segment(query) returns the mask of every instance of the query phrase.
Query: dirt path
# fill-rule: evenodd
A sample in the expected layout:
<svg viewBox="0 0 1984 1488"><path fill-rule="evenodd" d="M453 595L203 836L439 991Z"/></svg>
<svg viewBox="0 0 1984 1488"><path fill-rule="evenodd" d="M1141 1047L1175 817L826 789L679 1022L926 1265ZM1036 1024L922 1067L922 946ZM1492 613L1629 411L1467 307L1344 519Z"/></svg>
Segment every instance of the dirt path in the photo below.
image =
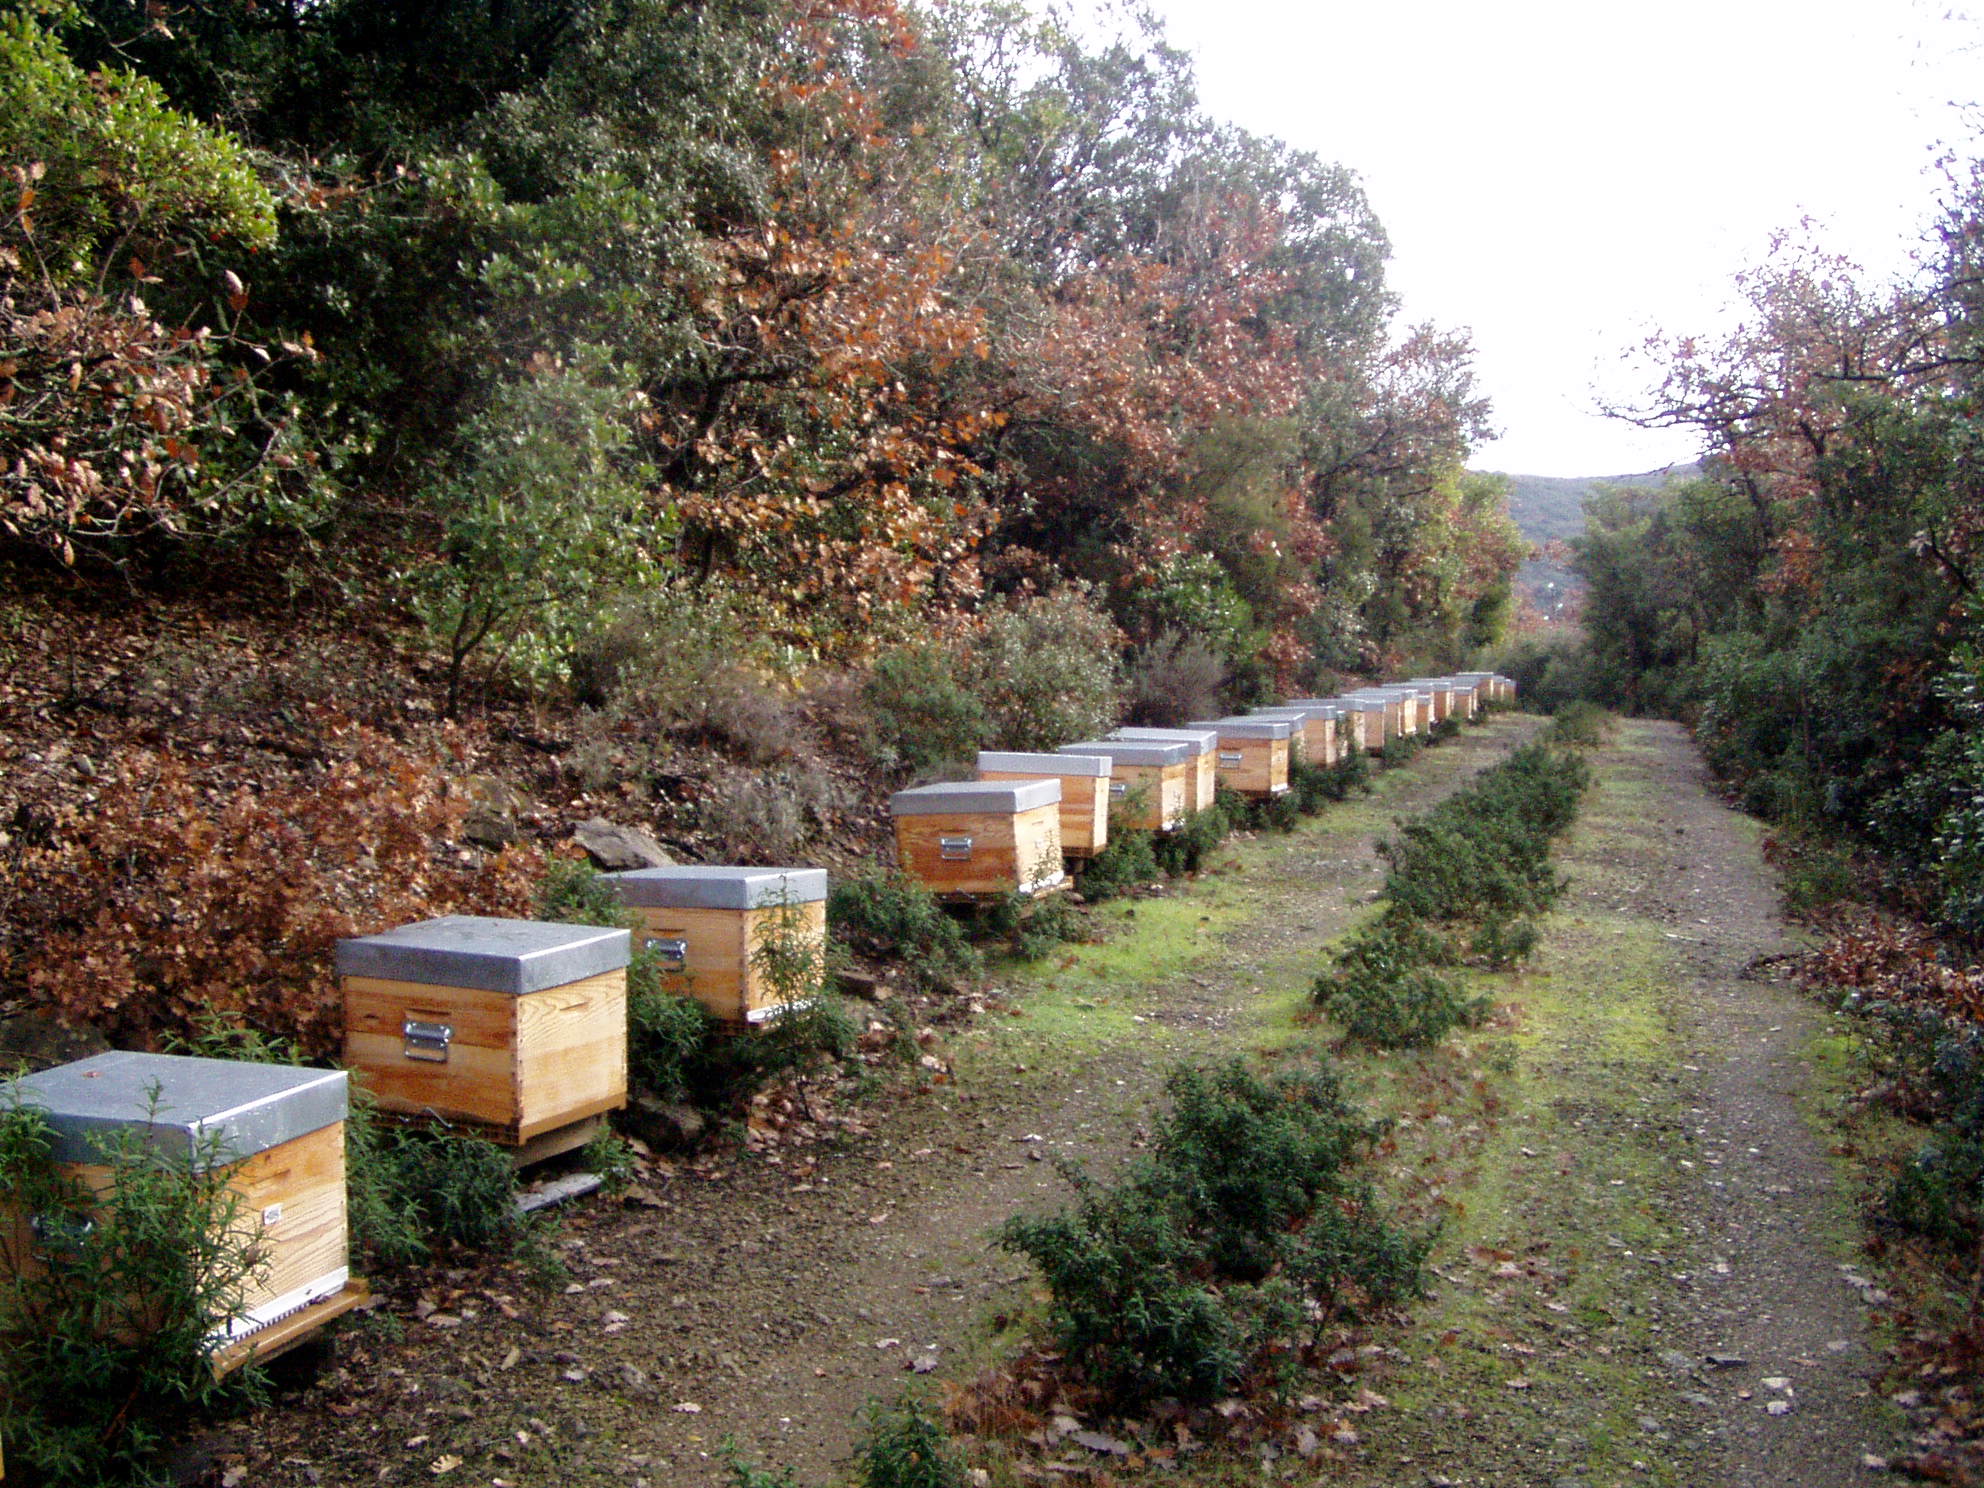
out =
<svg viewBox="0 0 1984 1488"><path fill-rule="evenodd" d="M874 1113L870 1133L806 1166L740 1159L713 1181L682 1175L650 1206L594 1205L575 1214L560 1245L571 1278L546 1295L488 1287L464 1273L429 1286L424 1320L399 1296L389 1317L340 1341L332 1368L232 1434L219 1455L248 1463L255 1483L415 1482L695 1484L728 1481L719 1444L731 1439L748 1459L796 1467L802 1482L823 1482L846 1460L864 1401L893 1395L917 1369L960 1375L989 1348L988 1321L1028 1274L1023 1262L988 1247L988 1232L1019 1209L1058 1202L1066 1191L1046 1159L1062 1152L1105 1167L1133 1144L1170 1063L1283 1039L1324 944L1371 898L1382 875L1372 842L1395 815L1420 809L1536 731L1535 720L1512 719L1473 731L1379 778L1374 796L1332 809L1294 836L1238 844L1189 889L1108 912L1122 921L1111 941L1007 979L1011 1010L990 1012L956 1042L954 1080Z"/></svg>
<svg viewBox="0 0 1984 1488"><path fill-rule="evenodd" d="M1600 758L1600 781L1561 859L1571 884L1533 969L1505 990L1520 1011L1511 1037L1478 1044L1473 1057L1511 1070L1500 1107L1468 1150L1467 1207L1442 1246L1440 1292L1384 1372L1391 1409L1372 1413L1364 1442L1346 1455L1347 1482L1587 1486L1634 1483L1822 1488L1868 1482L1901 1424L1869 1390L1868 1308L1881 1300L1855 1269L1849 1215L1821 1139L1798 1113L1809 1049L1830 1018L1771 975L1789 947L1753 826L1713 798L1694 748L1676 725L1632 723ZM1439 1147L1423 1133L1406 1154Z"/></svg>

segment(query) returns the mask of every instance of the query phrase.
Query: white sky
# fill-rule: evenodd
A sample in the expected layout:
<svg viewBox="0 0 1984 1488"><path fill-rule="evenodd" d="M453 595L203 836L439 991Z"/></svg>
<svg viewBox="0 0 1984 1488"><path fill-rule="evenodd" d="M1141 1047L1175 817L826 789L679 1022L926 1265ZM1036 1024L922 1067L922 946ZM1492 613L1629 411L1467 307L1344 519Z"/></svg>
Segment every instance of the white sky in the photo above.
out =
<svg viewBox="0 0 1984 1488"><path fill-rule="evenodd" d="M1984 102L1984 27L1934 0L1153 0L1175 43L1194 55L1207 112L1356 169L1394 245L1389 275L1407 318L1473 328L1479 372L1504 436L1476 453L1475 467L1554 475L1631 474L1694 455L1686 437L1639 431L1595 413L1599 392L1628 397L1645 386L1620 360L1650 332L1703 333L1723 322L1734 272L1760 259L1773 232L1812 217L1825 244L1879 272L1899 270L1938 198L1937 154L1971 134L1952 102Z"/></svg>

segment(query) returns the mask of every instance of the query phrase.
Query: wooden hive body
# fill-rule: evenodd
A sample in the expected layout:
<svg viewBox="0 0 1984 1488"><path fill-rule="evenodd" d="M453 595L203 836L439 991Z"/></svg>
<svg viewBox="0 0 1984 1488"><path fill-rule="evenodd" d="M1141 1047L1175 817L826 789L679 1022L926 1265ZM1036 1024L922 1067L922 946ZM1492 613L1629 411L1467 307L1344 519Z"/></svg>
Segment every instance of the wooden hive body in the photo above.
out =
<svg viewBox="0 0 1984 1488"><path fill-rule="evenodd" d="M364 1289L349 1278L344 1131L348 1092L345 1072L118 1051L24 1077L16 1087L22 1104L43 1110L54 1139L52 1154L60 1169L99 1195L109 1194L116 1178L105 1143L136 1142L162 1155L221 1170L237 1200L233 1225L237 1237L261 1258L241 1297L242 1315L214 1335L236 1364L303 1322L313 1329L363 1300ZM0 1268L31 1271L35 1268L31 1216L8 1212ZM216 1354L217 1372L232 1366Z"/></svg>
<svg viewBox="0 0 1984 1488"><path fill-rule="evenodd" d="M939 896L976 899L1015 893L1026 895L1054 892L1066 884L1060 835L1060 789L1058 779L1031 779L1015 782L952 782L899 792L891 799L899 861L903 871Z"/></svg>
<svg viewBox="0 0 1984 1488"><path fill-rule="evenodd" d="M1221 784L1243 795L1269 797L1285 793L1289 788L1290 739L1296 725L1287 719L1230 717L1195 725L1216 731L1219 740L1218 767Z"/></svg>
<svg viewBox="0 0 1984 1488"><path fill-rule="evenodd" d="M1128 829L1168 832L1180 827L1188 811L1198 768L1189 743L1177 740L1112 738L1064 745L1057 753L1108 758L1110 762L1110 813L1113 821Z"/></svg>
<svg viewBox="0 0 1984 1488"><path fill-rule="evenodd" d="M1448 680L1439 678L1416 678L1411 681L1430 700L1430 719L1435 724L1443 722L1453 715L1455 698L1454 687Z"/></svg>
<svg viewBox="0 0 1984 1488"><path fill-rule="evenodd" d="M1113 731L1110 738L1132 741L1184 742L1190 752L1183 809L1188 813L1209 809L1216 801L1219 778L1217 766L1218 736L1216 731L1194 725L1181 728L1125 727Z"/></svg>
<svg viewBox="0 0 1984 1488"><path fill-rule="evenodd" d="M776 1016L789 999L777 984L781 975L809 990L821 985L825 975L827 873L821 869L711 866L672 866L606 875L638 922L637 937L660 954L671 988L695 999L726 1024L736 1027L760 1026ZM768 964L768 957L783 949L794 953L794 963L782 972Z"/></svg>
<svg viewBox="0 0 1984 1488"><path fill-rule="evenodd" d="M1250 716L1288 718L1297 722L1297 729L1291 736L1291 757L1318 766L1334 765L1340 757L1337 739L1337 707L1320 700L1299 699L1280 706L1254 709Z"/></svg>
<svg viewBox="0 0 1984 1488"><path fill-rule="evenodd" d="M981 751L977 758L977 776L982 781L1005 782L1049 778L1059 781L1061 789L1059 816L1062 854L1070 858L1084 858L1096 856L1107 845L1111 773L1110 761L1103 756Z"/></svg>
<svg viewBox="0 0 1984 1488"><path fill-rule="evenodd" d="M345 1061L385 1110L471 1124L495 1141L518 1148L627 1104L627 930L453 915L338 944L338 965L346 1003Z"/></svg>

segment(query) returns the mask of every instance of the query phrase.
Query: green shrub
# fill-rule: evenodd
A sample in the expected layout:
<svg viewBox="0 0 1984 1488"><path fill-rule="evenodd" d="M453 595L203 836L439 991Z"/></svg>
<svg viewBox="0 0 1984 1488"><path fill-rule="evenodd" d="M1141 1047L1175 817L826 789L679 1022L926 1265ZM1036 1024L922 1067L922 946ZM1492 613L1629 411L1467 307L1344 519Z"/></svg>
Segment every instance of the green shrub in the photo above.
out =
<svg viewBox="0 0 1984 1488"><path fill-rule="evenodd" d="M723 1036L720 1023L702 1004L691 998L647 984L636 990L630 976L629 1009L629 1074L634 1086L665 1100L680 1100L691 1093L712 1044ZM647 969L641 981L659 983L659 962L651 955L643 958Z"/></svg>
<svg viewBox="0 0 1984 1488"><path fill-rule="evenodd" d="M830 934L843 945L870 957L897 957L923 985L937 987L956 977L975 975L981 962L961 927L926 889L900 872L876 872L843 878L832 886L826 909Z"/></svg>
<svg viewBox="0 0 1984 1488"><path fill-rule="evenodd" d="M987 736L988 722L981 700L962 680L951 654L934 643L922 642L885 651L876 660L861 689L865 718L862 731L869 753L882 768L905 776L928 772L945 765L970 761Z"/></svg>
<svg viewBox="0 0 1984 1488"><path fill-rule="evenodd" d="M1340 964L1318 980L1314 995L1319 1005L1351 1041L1378 1048L1427 1047L1441 1041L1457 1028L1479 1024L1493 1005L1485 996L1468 996L1458 983L1425 964L1410 962L1394 963L1369 954Z"/></svg>
<svg viewBox="0 0 1984 1488"><path fill-rule="evenodd" d="M1177 728L1192 720L1219 716L1224 711L1222 693L1228 677L1228 666L1218 651L1199 635L1166 628L1132 654L1129 667L1128 722L1140 726Z"/></svg>
<svg viewBox="0 0 1984 1488"><path fill-rule="evenodd" d="M1433 726L1430 736L1431 743L1445 742L1458 736L1462 730L1462 720L1456 715L1450 713L1447 717L1437 720Z"/></svg>
<svg viewBox="0 0 1984 1488"><path fill-rule="evenodd" d="M1077 876L1077 889L1091 903L1103 902L1158 878L1160 870L1151 833L1138 829L1118 828L1112 824L1109 839L1102 851L1088 860Z"/></svg>
<svg viewBox="0 0 1984 1488"><path fill-rule="evenodd" d="M1062 945L1084 939L1086 928L1079 910L1062 895L1028 896L1015 893L1002 900L986 918L986 925L993 932L1007 937L1016 956L1023 960L1035 960L1047 955Z"/></svg>
<svg viewBox="0 0 1984 1488"><path fill-rule="evenodd" d="M987 722L985 740L992 748L1051 751L1072 739L1094 737L1112 727L1121 713L1120 632L1084 586L1071 585L1047 595L1012 596L985 611L967 654L966 675Z"/></svg>
<svg viewBox="0 0 1984 1488"><path fill-rule="evenodd" d="M1334 774L1330 767L1295 759L1290 766L1290 796L1299 812L1304 815L1317 815L1329 803L1343 799Z"/></svg>
<svg viewBox="0 0 1984 1488"><path fill-rule="evenodd" d="M1570 747L1597 747L1603 744L1611 729L1611 716L1597 703L1584 699L1574 699L1565 702L1556 711L1547 737L1552 744Z"/></svg>
<svg viewBox="0 0 1984 1488"><path fill-rule="evenodd" d="M1004 1247L1027 1255L1041 1271L1051 1294L1051 1321L1071 1359L1124 1406L1162 1395L1202 1402L1275 1372L1292 1349L1333 1317L1398 1300L1416 1290L1429 1237L1400 1234L1381 1214L1367 1185L1355 1174L1380 1132L1347 1105L1333 1072L1321 1067L1262 1078L1237 1061L1212 1069L1180 1067L1166 1081L1173 1105L1159 1123L1150 1158L1131 1164L1115 1185L1101 1185L1071 1167L1062 1169L1077 1191L1074 1208L1052 1216L1009 1220L999 1239Z"/></svg>
<svg viewBox="0 0 1984 1488"><path fill-rule="evenodd" d="M1244 808L1244 800L1230 792L1221 791L1212 806L1188 814L1176 830L1158 837L1151 843L1156 865L1172 877L1200 871L1211 854L1219 848L1233 829L1233 811Z"/></svg>
<svg viewBox="0 0 1984 1488"><path fill-rule="evenodd" d="M914 1395L906 1395L891 1406L872 1400L866 1410L864 1431L856 1452L857 1470L862 1488L966 1488L968 1477L961 1455L939 1417Z"/></svg>
<svg viewBox="0 0 1984 1488"><path fill-rule="evenodd" d="M0 1293L0 1431L15 1467L52 1484L150 1481L167 1437L226 1393L208 1366L216 1331L245 1316L245 1296L257 1267L254 1225L228 1184L228 1164L214 1137L189 1162L129 1131L101 1142L96 1160L109 1170L110 1188L100 1197L55 1161L46 1118L9 1091L0 1096L0 1188L19 1211L35 1217L31 1230L0 1234L6 1263ZM33 1255L11 1253L24 1240Z"/></svg>
<svg viewBox="0 0 1984 1488"><path fill-rule="evenodd" d="M501 1253L511 1250L526 1233L527 1219L517 1208L517 1171L509 1151L482 1136L433 1126L376 1124L373 1130L372 1149L359 1157L359 1164L375 1172L380 1205L396 1216L388 1232L362 1237L388 1263L423 1259L448 1246ZM386 1254L379 1243L404 1244L411 1235L410 1253Z"/></svg>
<svg viewBox="0 0 1984 1488"><path fill-rule="evenodd" d="M1380 751L1382 760L1388 768L1400 767L1414 759L1424 746L1418 735L1400 734L1387 741Z"/></svg>

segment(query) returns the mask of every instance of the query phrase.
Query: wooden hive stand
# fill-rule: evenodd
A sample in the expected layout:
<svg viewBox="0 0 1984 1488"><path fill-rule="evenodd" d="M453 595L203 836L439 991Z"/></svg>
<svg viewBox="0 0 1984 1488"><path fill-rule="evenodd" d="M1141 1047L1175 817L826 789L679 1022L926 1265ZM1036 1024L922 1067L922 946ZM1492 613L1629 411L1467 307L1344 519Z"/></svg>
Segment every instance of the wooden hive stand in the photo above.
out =
<svg viewBox="0 0 1984 1488"><path fill-rule="evenodd" d="M1059 815L1062 853L1068 858L1083 859L1094 857L1107 845L1111 773L1111 762L1104 756L1060 753L980 752L977 757L978 779L995 782L1040 779L1058 779L1061 789Z"/></svg>
<svg viewBox="0 0 1984 1488"><path fill-rule="evenodd" d="M97 1194L109 1194L115 1181L113 1146L134 1140L167 1157L223 1172L237 1201L234 1224L262 1258L245 1284L238 1315L215 1329L209 1365L217 1376L292 1348L365 1300L368 1289L348 1271L345 1148L348 1081L344 1071L117 1051L23 1077L15 1087L20 1103L42 1112L53 1139L51 1155L59 1168ZM32 1216L0 1210L0 1267L13 1276L35 1268Z"/></svg>
<svg viewBox="0 0 1984 1488"><path fill-rule="evenodd" d="M519 1165L578 1148L605 1126L606 1114L627 1101L627 986L631 933L623 929L452 915L337 944L337 963L346 1003L345 1061L384 1110L461 1124L513 1150Z"/></svg>
<svg viewBox="0 0 1984 1488"><path fill-rule="evenodd" d="M1197 768L1191 745L1178 740L1113 738L1080 742L1062 746L1058 753L1107 758L1110 763L1110 813L1113 821L1124 828L1162 833L1176 830L1185 820Z"/></svg>
<svg viewBox="0 0 1984 1488"><path fill-rule="evenodd" d="M1001 782L947 782L898 792L890 798L899 860L904 872L941 898L975 902L1016 894L1031 896L1055 892L1066 886L1059 826L1061 791L1057 778Z"/></svg>
<svg viewBox="0 0 1984 1488"><path fill-rule="evenodd" d="M1219 781L1217 762L1219 743L1217 731L1200 725L1181 728L1125 727L1112 732L1110 738L1134 741L1185 742L1191 751L1190 766L1186 776L1185 812L1193 813L1210 809L1216 800Z"/></svg>
<svg viewBox="0 0 1984 1488"><path fill-rule="evenodd" d="M657 951L677 990L697 1001L733 1031L762 1026L783 1012L806 1004L825 978L827 872L821 869L700 865L659 867L609 874L605 878L638 921L636 934L647 948ZM791 965L775 964L790 954Z"/></svg>
<svg viewBox="0 0 1984 1488"><path fill-rule="evenodd" d="M1192 725L1216 731L1218 740L1218 767L1221 783L1241 794L1259 798L1271 798L1289 791L1290 740L1296 726L1290 720L1233 716Z"/></svg>

